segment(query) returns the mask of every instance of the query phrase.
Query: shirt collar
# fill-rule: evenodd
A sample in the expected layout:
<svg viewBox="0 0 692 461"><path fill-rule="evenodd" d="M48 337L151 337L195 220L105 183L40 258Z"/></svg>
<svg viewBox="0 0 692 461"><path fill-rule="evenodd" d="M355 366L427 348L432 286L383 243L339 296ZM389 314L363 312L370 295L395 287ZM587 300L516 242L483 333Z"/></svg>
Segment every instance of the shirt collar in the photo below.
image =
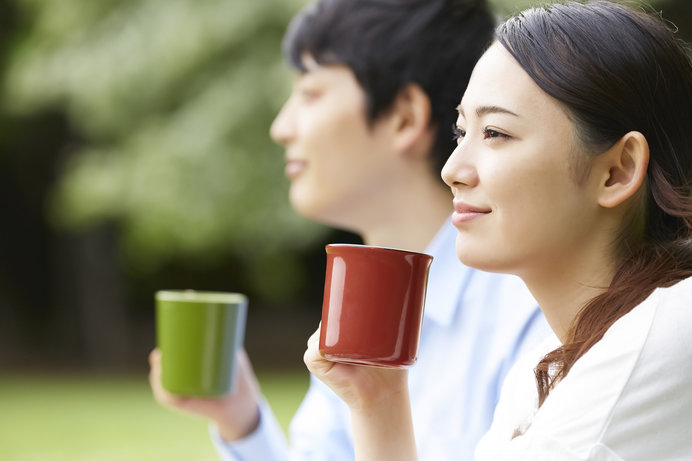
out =
<svg viewBox="0 0 692 461"><path fill-rule="evenodd" d="M425 316L442 325L448 325L452 320L459 306L459 297L473 270L460 262L457 257L455 247L457 232L451 222L451 216L445 220L443 225L424 252L434 257L430 270L426 294Z"/></svg>

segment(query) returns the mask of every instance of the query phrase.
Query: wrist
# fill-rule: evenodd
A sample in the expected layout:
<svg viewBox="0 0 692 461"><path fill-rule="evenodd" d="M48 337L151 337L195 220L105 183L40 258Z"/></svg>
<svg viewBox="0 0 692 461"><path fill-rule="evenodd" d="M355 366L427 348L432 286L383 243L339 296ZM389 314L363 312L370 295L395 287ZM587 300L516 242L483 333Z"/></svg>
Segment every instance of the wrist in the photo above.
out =
<svg viewBox="0 0 692 461"><path fill-rule="evenodd" d="M231 442L240 440L249 436L256 431L260 424L261 419L259 406L255 405L251 410L249 409L244 412L245 416L239 418L239 414L235 412L231 416L233 418L215 421L220 438L227 442Z"/></svg>
<svg viewBox="0 0 692 461"><path fill-rule="evenodd" d="M351 417L356 455L356 459L368 460L379 459L416 460L417 456L408 389L402 391L392 392L389 396L367 406L356 408L351 408Z"/></svg>

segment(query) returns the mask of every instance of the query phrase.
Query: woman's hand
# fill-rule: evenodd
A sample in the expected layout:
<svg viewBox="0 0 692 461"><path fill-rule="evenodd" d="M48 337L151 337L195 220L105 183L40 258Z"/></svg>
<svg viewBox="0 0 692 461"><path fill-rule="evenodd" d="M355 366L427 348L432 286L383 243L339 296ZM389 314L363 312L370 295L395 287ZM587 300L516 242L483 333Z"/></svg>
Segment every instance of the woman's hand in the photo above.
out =
<svg viewBox="0 0 692 461"><path fill-rule="evenodd" d="M352 409L364 409L372 407L392 398L393 394L408 395L408 371L404 369L353 365L331 361L322 357L318 348L320 328L309 338L307 350L304 355L304 360L310 372L325 383Z"/></svg>
<svg viewBox="0 0 692 461"><path fill-rule="evenodd" d="M307 367L312 374L331 388L350 407L354 438L356 459L360 461L373 460L395 459L399 461L416 460L417 456L413 431L408 390L408 373L407 369L387 368L346 364L327 360L320 355L318 346L320 329L309 338L304 358Z"/></svg>
<svg viewBox="0 0 692 461"><path fill-rule="evenodd" d="M169 393L161 386L161 351L155 348L149 355L150 368L149 379L155 399L164 406L200 416L215 422L222 438L227 441L238 440L251 434L256 428L259 423L259 387L247 355L244 350L239 353L237 363L237 384L236 391L232 394L216 398L185 397Z"/></svg>

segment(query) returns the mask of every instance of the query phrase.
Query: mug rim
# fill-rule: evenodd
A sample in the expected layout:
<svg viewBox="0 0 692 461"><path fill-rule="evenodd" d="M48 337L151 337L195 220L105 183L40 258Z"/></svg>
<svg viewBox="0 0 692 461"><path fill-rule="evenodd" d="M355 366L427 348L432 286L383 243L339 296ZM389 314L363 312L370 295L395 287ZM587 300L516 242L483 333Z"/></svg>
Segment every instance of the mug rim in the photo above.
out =
<svg viewBox="0 0 692 461"><path fill-rule="evenodd" d="M337 243L331 243L324 246L327 252L330 248L345 248L368 249L381 250L385 251L398 252L408 254L426 256L432 258L433 256L427 253L397 248L373 245L361 244Z"/></svg>
<svg viewBox="0 0 692 461"><path fill-rule="evenodd" d="M192 302L222 303L227 304L236 304L247 303L247 297L241 293L216 291L200 291L188 289L180 289L176 290L158 290L155 295L157 301Z"/></svg>

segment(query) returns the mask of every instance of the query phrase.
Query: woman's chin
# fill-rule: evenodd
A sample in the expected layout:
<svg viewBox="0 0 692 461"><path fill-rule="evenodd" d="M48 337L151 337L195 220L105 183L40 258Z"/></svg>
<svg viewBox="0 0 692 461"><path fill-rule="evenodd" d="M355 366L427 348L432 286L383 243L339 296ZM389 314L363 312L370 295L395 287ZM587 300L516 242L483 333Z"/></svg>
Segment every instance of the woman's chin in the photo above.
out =
<svg viewBox="0 0 692 461"><path fill-rule="evenodd" d="M466 266L476 269L488 272L507 273L511 272L505 264L494 256L492 251L485 251L478 245L459 244L459 237L457 240L456 251L458 259Z"/></svg>

